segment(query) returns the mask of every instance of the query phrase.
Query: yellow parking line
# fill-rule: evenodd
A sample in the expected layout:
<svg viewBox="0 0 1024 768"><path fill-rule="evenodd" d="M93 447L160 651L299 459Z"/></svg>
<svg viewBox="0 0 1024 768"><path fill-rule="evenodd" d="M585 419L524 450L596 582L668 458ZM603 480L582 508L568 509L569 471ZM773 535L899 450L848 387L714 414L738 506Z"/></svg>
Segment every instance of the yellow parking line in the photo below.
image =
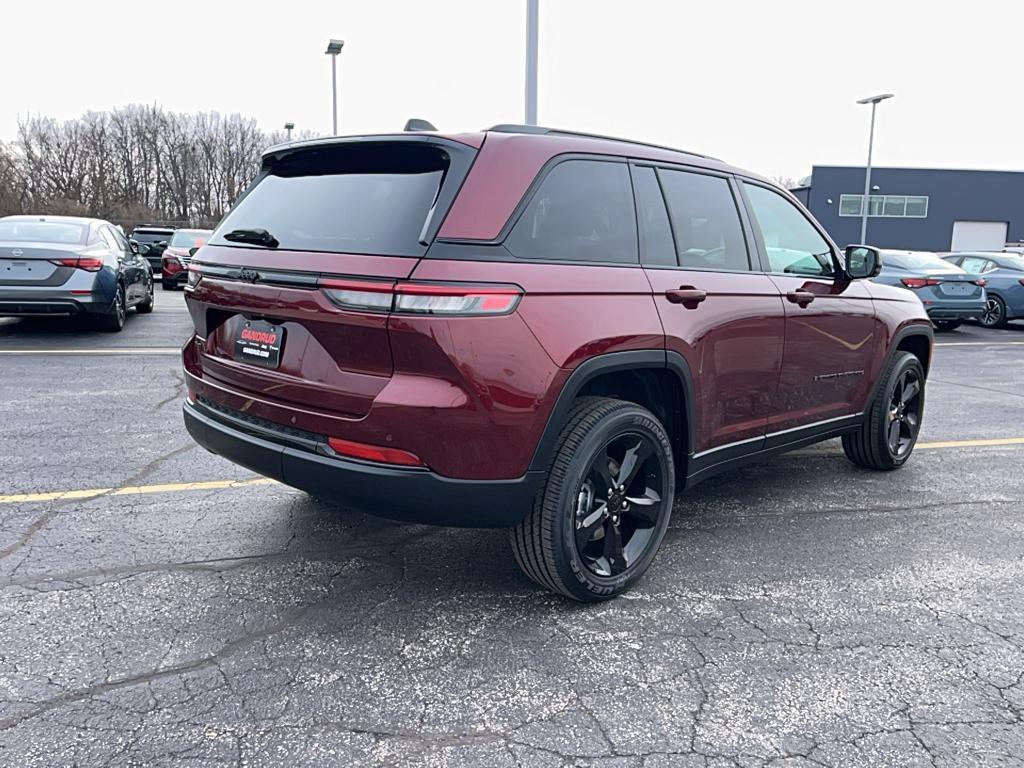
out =
<svg viewBox="0 0 1024 768"><path fill-rule="evenodd" d="M209 481L186 483L158 484L142 486L132 486L117 488L106 488L23 494L0 495L0 504L7 503L58 501L73 499L87 499L104 495L119 496L204 490L214 490L274 484L277 482L267 478L256 478L256 479L239 481L231 480Z"/></svg>
<svg viewBox="0 0 1024 768"><path fill-rule="evenodd" d="M76 349L46 348L0 350L0 355L10 355L14 356L27 355L167 355L180 356L181 351L180 347L133 348L129 347L121 348L80 348Z"/></svg>
<svg viewBox="0 0 1024 768"><path fill-rule="evenodd" d="M970 342L947 342L935 343L935 347L970 346L1009 346L1024 345L1024 341L974 341Z"/></svg>
<svg viewBox="0 0 1024 768"><path fill-rule="evenodd" d="M266 478L256 478L248 480L224 480L130 486L115 488L101 488L22 494L0 495L0 504L57 501L80 499L89 499L105 495L114 496L123 496L191 491L228 489L277 484L277 481ZM989 447L1024 445L1024 437L1012 437L1008 438L972 439L949 441L919 442L916 446L916 450L928 450ZM811 447L792 452L792 456L834 454L839 452L832 450L816 450Z"/></svg>

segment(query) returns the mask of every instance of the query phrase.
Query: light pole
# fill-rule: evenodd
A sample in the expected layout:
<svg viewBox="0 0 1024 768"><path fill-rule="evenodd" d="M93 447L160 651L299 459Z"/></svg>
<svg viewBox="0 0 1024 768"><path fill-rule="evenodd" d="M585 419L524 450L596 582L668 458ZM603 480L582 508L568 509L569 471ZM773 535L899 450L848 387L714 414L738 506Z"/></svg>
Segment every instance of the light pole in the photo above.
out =
<svg viewBox="0 0 1024 768"><path fill-rule="evenodd" d="M526 52L525 118L526 125L537 125L537 81L538 59L538 30L539 0L527 0L527 29Z"/></svg>
<svg viewBox="0 0 1024 768"><path fill-rule="evenodd" d="M287 141L291 142L291 137L292 131L295 126L293 122L287 122L283 125L287 135Z"/></svg>
<svg viewBox="0 0 1024 768"><path fill-rule="evenodd" d="M895 94L882 94L865 98L857 101L858 104L871 104L871 121L870 125L868 154L865 175L864 195L862 201L862 214L860 244L867 244L866 236L870 201L870 188L872 161L873 138L875 121L875 115L877 104L882 101L893 97Z"/></svg>
<svg viewBox="0 0 1024 768"><path fill-rule="evenodd" d="M325 54L332 56L332 103L333 125L333 135L338 135L337 110L337 56L341 53L345 41L336 39L330 39Z"/></svg>

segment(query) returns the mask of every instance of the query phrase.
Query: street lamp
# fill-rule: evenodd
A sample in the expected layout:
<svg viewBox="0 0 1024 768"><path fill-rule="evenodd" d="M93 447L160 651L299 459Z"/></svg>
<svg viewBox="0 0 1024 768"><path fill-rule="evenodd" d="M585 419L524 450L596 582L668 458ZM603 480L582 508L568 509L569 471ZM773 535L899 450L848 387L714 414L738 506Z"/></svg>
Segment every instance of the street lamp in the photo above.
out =
<svg viewBox="0 0 1024 768"><path fill-rule="evenodd" d="M862 201L862 216L860 240L860 244L867 244L866 235L869 209L870 205L870 188L874 128L876 107L879 102L892 98L895 94L882 94L865 98L857 101L858 104L872 104L869 138L868 156L866 167L864 193Z"/></svg>
<svg viewBox="0 0 1024 768"><path fill-rule="evenodd" d="M287 141L291 141L291 133L295 126L294 122L287 122L284 124L284 128L286 131L287 137Z"/></svg>
<svg viewBox="0 0 1024 768"><path fill-rule="evenodd" d="M333 122L333 135L338 135L337 114L337 57L341 52L345 41L336 39L330 39L325 54L332 56L332 100Z"/></svg>
<svg viewBox="0 0 1024 768"><path fill-rule="evenodd" d="M527 0L527 22L525 106L525 121L527 125L537 125L537 81L538 59L538 30L539 0Z"/></svg>

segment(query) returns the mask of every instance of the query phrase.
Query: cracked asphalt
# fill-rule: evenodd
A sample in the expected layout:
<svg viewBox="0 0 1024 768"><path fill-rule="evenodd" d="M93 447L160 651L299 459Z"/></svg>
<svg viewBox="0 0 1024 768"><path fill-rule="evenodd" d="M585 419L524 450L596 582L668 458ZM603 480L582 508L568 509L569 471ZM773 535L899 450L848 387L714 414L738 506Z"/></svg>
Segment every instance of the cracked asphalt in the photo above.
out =
<svg viewBox="0 0 1024 768"><path fill-rule="evenodd" d="M536 589L517 571L503 532L409 526L349 513L277 484L0 504L0 765L115 765L601 766L608 768L699 766L1024 766L1024 445L924 449L898 474L875 474L853 469L831 443L714 478L679 499L665 544L648 577L626 597L593 607L573 604ZM4 350L77 347L166 348L181 344L190 328L180 294L158 293L154 315L135 317L120 335L76 334L68 321L0 321L0 494L15 494L254 477L193 445L181 424L179 362L174 355L3 355ZM1024 437L1024 325L1001 332L968 327L939 337L932 367L922 441Z"/></svg>

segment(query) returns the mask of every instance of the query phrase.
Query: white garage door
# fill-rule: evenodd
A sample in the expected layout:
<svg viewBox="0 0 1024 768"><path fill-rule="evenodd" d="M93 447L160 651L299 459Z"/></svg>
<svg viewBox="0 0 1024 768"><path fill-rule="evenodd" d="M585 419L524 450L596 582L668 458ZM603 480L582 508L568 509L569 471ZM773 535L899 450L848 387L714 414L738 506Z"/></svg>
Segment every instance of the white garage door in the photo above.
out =
<svg viewBox="0 0 1024 768"><path fill-rule="evenodd" d="M967 221L955 221L953 227L951 251L969 251L976 250L981 251L1002 250L1006 242L1007 228L1007 222Z"/></svg>

